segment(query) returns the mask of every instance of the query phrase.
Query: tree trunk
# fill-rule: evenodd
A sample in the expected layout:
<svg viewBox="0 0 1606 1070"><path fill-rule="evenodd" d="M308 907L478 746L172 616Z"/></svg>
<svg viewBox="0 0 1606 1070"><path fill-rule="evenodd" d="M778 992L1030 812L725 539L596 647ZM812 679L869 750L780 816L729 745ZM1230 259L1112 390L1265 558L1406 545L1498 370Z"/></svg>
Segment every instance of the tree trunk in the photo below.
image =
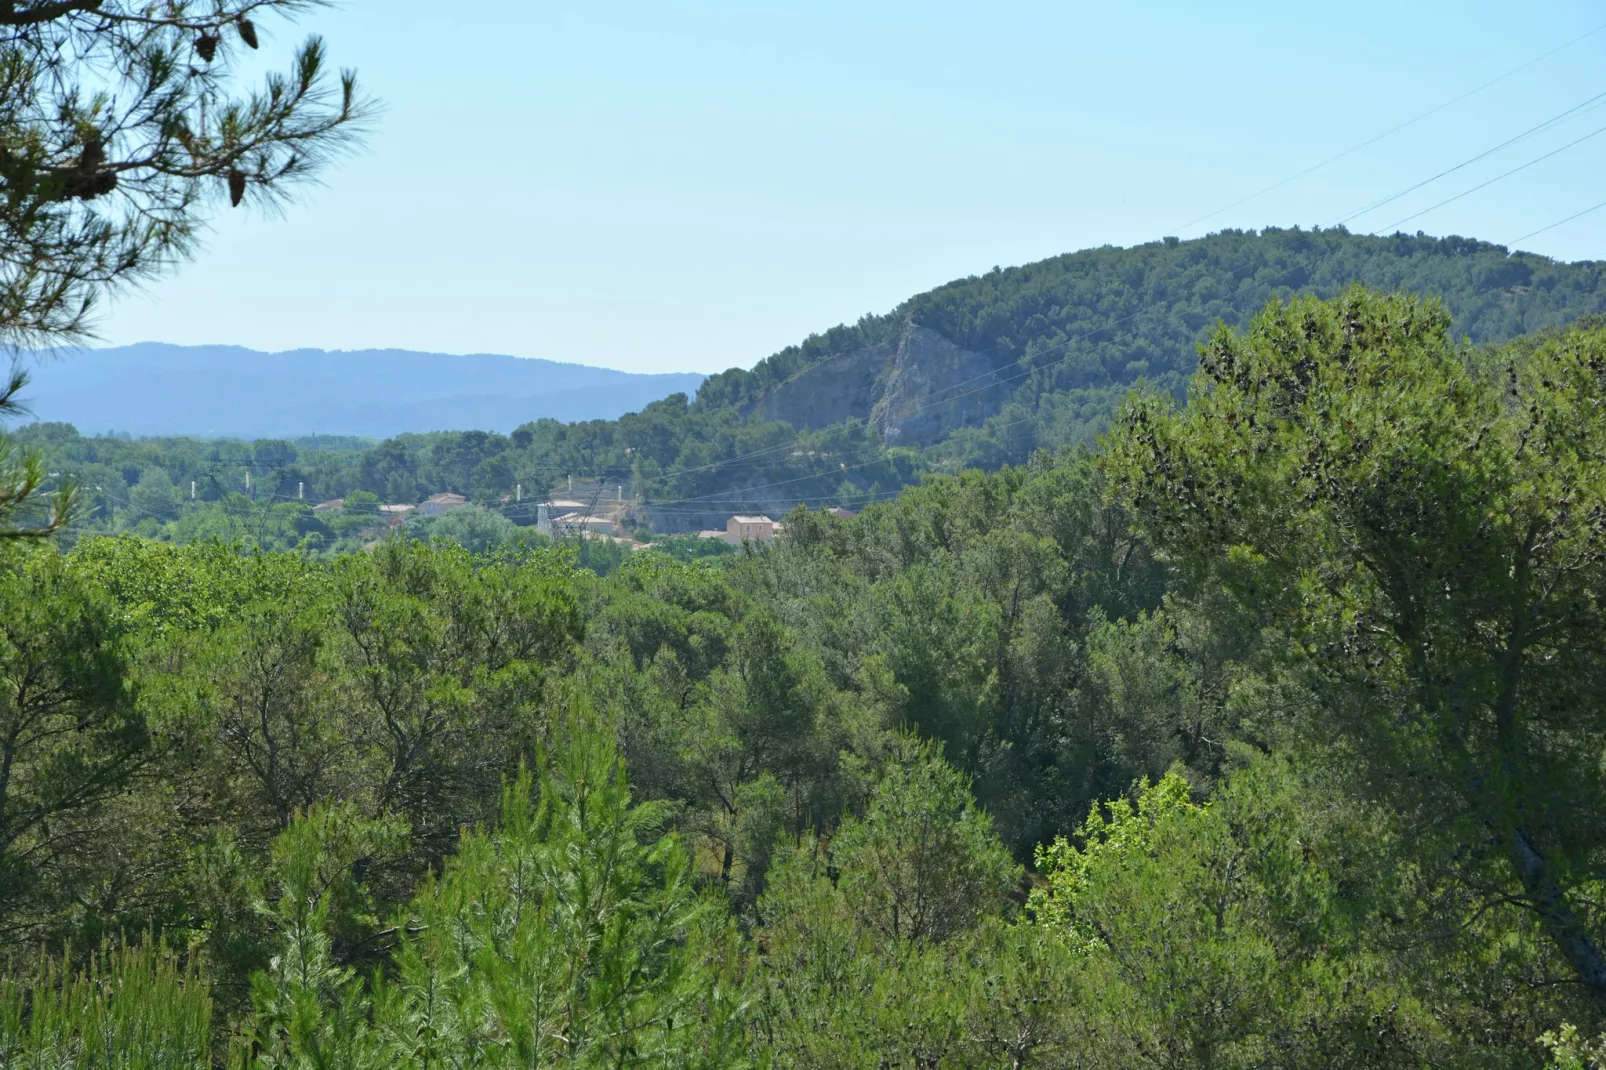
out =
<svg viewBox="0 0 1606 1070"><path fill-rule="evenodd" d="M1512 828L1508 837L1508 857L1521 881L1531 906L1538 915L1545 931L1597 1003L1606 1008L1606 958L1573 910L1544 857L1523 829Z"/></svg>

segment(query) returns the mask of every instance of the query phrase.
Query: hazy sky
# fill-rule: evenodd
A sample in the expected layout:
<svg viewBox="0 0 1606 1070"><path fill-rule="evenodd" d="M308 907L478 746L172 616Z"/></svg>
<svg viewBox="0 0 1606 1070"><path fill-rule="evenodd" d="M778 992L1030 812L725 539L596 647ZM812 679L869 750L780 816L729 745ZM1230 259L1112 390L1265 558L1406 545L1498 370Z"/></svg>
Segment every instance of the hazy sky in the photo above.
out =
<svg viewBox="0 0 1606 1070"><path fill-rule="evenodd" d="M784 345L954 278L1104 243L1123 245L1220 228L1329 224L1606 91L1606 30L1339 162L1188 229L1185 224L1463 93L1605 22L1606 4L1578 0L1307 3L849 0L748 3L353 0L303 20L386 106L366 149L281 217L223 211L200 257L172 278L116 301L100 323L105 342L234 343L263 349L391 347L536 356L642 371L712 371L751 363ZM1606 199L1606 133L1401 227L1509 241ZM1349 224L1355 231L1382 227L1606 126L1605 105L1577 115ZM1606 208L1519 244L1560 259L1606 259ZM283 57L301 31L279 23L262 51Z"/></svg>

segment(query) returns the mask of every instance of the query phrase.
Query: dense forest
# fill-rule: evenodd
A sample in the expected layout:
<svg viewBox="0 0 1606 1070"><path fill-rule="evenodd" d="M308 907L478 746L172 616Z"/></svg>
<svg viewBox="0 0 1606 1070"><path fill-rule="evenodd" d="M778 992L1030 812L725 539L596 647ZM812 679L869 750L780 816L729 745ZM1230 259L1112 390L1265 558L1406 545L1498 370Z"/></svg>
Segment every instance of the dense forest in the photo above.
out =
<svg viewBox="0 0 1606 1070"><path fill-rule="evenodd" d="M367 440L235 441L88 439L57 423L0 436L0 1067L59 1070L603 1067L904 1070L1606 1067L1606 301L1595 264L1564 265L1461 239L1271 231L1088 252L955 283L616 421ZM14 351L82 341L98 299L189 256L210 208L273 203L355 139L375 110L313 35L255 90L235 79L264 19L317 7L294 0L0 4L0 342ZM598 500L612 484L617 509L665 533L737 506L788 508L780 536L735 548L696 538L552 541L530 529L530 504L560 490ZM479 504L393 524L381 506L443 491ZM0 383L0 418L21 417L29 383L20 370Z"/></svg>
<svg viewBox="0 0 1606 1070"><path fill-rule="evenodd" d="M515 499L539 498L572 478L619 489L636 504L637 526L668 533L721 525L732 511L781 512L796 504L859 507L888 497L925 474L1026 463L1035 451L1085 443L1106 429L1126 392L1140 382L1181 396L1195 365L1194 348L1219 322L1240 326L1275 294L1309 293L1331 298L1350 282L1440 296L1452 314L1452 334L1481 343L1497 342L1606 310L1606 284L1599 263L1563 264L1470 239L1269 229L1259 232L1226 231L1198 240L1090 250L954 282L911 299L891 313L825 332L756 365L710 377L692 399L678 393L616 421L534 421L507 435L476 431L405 435L381 442L325 436L291 441L84 438L62 424L35 425L17 435L83 487L87 529L187 541L221 535L258 539L271 547L351 548L357 521L337 529L308 514L311 504L364 492L388 503L411 503L438 492L460 493L503 514L511 523L496 526L503 542L516 539L512 526L534 522L533 507ZM984 357L996 386L983 421L973 427L944 423L930 442L891 442L867 411L815 428L785 404L772 413L759 403L785 383L793 409L816 388L806 374L824 365L828 380L912 322ZM979 389L968 379L941 382L907 402L904 412L942 406Z"/></svg>
<svg viewBox="0 0 1606 1070"><path fill-rule="evenodd" d="M1591 319L1492 346L1469 345L1439 302L1360 289L1270 304L1249 323L1209 334L1184 406L1165 388L1133 393L1099 444L1036 452L1022 465L935 475L851 519L794 509L785 537L709 563L638 553L601 575L564 547L525 544L476 553L449 542L387 537L366 553L321 555L83 535L66 547L11 539L0 572L0 1064L21 1066L1364 1067L1599 1065L1606 1032L1606 731L1606 324Z"/></svg>

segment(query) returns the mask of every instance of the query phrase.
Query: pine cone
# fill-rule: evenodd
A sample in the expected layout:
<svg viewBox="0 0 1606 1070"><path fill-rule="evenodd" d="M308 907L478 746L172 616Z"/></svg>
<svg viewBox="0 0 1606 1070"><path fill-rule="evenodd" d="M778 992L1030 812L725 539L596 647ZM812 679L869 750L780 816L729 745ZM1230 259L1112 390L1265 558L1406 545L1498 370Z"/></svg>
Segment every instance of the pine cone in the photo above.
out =
<svg viewBox="0 0 1606 1070"><path fill-rule="evenodd" d="M203 33L196 40L194 46L196 51L205 62L211 63L221 40L220 36L215 34Z"/></svg>
<svg viewBox="0 0 1606 1070"><path fill-rule="evenodd" d="M238 170L232 169L228 172L227 179L231 203L231 207L237 207L242 202L246 187L246 176Z"/></svg>
<svg viewBox="0 0 1606 1070"><path fill-rule="evenodd" d="M254 50L260 46L253 22L249 19L243 17L238 20L237 27L241 38L248 47Z"/></svg>

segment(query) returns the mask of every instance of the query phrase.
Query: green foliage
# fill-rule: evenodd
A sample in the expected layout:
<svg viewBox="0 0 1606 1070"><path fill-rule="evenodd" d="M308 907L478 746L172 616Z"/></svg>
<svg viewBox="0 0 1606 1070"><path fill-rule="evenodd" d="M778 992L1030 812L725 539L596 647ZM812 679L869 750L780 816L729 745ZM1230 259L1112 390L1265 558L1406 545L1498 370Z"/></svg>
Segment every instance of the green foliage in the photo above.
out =
<svg viewBox="0 0 1606 1070"><path fill-rule="evenodd" d="M441 539L453 542L472 552L479 553L501 548L548 545L550 540L528 528L521 528L501 514L485 510L461 508L439 517L420 517L410 520L406 527L410 536L426 540Z"/></svg>
<svg viewBox="0 0 1606 1070"><path fill-rule="evenodd" d="M1546 1032L1539 1041L1550 1054L1547 1070L1592 1070L1606 1063L1606 1035L1592 1041L1579 1035L1577 1027L1565 1022L1558 1030Z"/></svg>
<svg viewBox="0 0 1606 1070"><path fill-rule="evenodd" d="M1028 904L1038 922L1060 930L1067 941L1084 951L1096 947L1103 938L1099 930L1102 914L1086 905L1096 879L1108 868L1131 862L1143 863L1158 853L1155 838L1163 835L1169 825L1196 822L1205 811L1188 800L1192 790L1184 777L1170 772L1155 785L1142 781L1135 802L1123 796L1093 810L1077 833L1081 848L1075 847L1064 837L1038 847L1035 860L1037 870L1047 879L1047 887L1034 890ZM1191 829L1184 830L1183 839L1190 838Z"/></svg>
<svg viewBox="0 0 1606 1070"><path fill-rule="evenodd" d="M19 450L9 437L0 433L0 540L48 536L61 529L67 522L73 511L75 486L71 480L61 480L49 501L41 497L48 479L44 457L40 451L26 448ZM26 412L16 395L29 381L25 372L14 368L8 381L0 386L0 418Z"/></svg>
<svg viewBox="0 0 1606 1070"><path fill-rule="evenodd" d="M889 765L873 792L865 817L845 819L832 842L830 856L842 871L838 884L859 924L884 939L937 943L970 927L983 915L1000 913L1019 876L1018 869L995 835L989 819L973 805L964 776L945 763L929 745L911 745L912 753Z"/></svg>
<svg viewBox="0 0 1606 1070"><path fill-rule="evenodd" d="M1126 616L1154 608L1164 587L1159 568L1141 541L1133 539L1123 509L1105 504L1104 483L1090 456L1074 450L1056 458L1040 455L1029 468L933 478L848 522L818 511L789 513L786 540L728 566L736 583L774 609L817 656L862 750L874 732L906 727L942 741L950 761L975 779L974 788L1018 858L1029 858L1033 845L1080 820L1093 800L1120 792L1138 776L1159 776L1180 755L1208 774L1220 756L1199 741L1198 705L1182 693L1163 706L1125 712L1098 661L1104 633ZM1191 689L1203 669L1184 672Z"/></svg>
<svg viewBox="0 0 1606 1070"><path fill-rule="evenodd" d="M1341 890L1340 876L1326 868L1342 854L1330 831L1300 815L1279 770L1261 766L1239 773L1215 802L1195 806L1186 780L1174 773L1094 812L1077 832L1077 846L1062 838L1039 850L1038 863L1048 882L1031 897L1032 913L1078 955L1088 1020L1104 1048L1128 1066L1415 1065L1439 1044L1353 925L1356 902Z"/></svg>
<svg viewBox="0 0 1606 1070"><path fill-rule="evenodd" d="M847 820L828 846L809 834L782 848L761 902L758 1033L779 1067L897 1066L902 1067L995 1065L1006 1050L1020 1056L1044 1044L1051 1032L1033 1001L1059 978L1050 962L1056 953L1025 929L1011 930L998 923L1019 873L966 792L964 778L943 762L931 746L907 743L874 788L865 818ZM1023 985L997 990L1000 972ZM1002 1020L999 1004L1013 1002L1014 1020Z"/></svg>
<svg viewBox="0 0 1606 1070"><path fill-rule="evenodd" d="M212 1042L212 1002L196 959L185 963L169 949L149 941L108 949L92 957L83 970L74 970L70 961L43 958L30 975L0 979L0 1065L29 1070L73 1070L103 1067L119 1070L166 1070L209 1065Z"/></svg>
<svg viewBox="0 0 1606 1070"><path fill-rule="evenodd" d="M262 443L244 457L239 490L190 506L184 468L148 444L123 443L124 489L178 486L177 516L152 532L197 543L85 536L65 552L15 546L0 561L1 950L12 979L0 994L9 1062L76 1066L72 1022L91 1021L115 1052L98 1063L141 1065L132 1049L203 1042L205 1063L243 1067L571 1064L776 1067L1470 1067L1534 1066L1548 1049L1557 1066L1598 1062L1591 950L1599 948L1602 780L1600 632L1606 327L1592 322L1478 350L1452 342L1443 310L1415 299L1354 292L1270 307L1245 333L1218 332L1189 409L1160 394L1137 398L1100 449L1037 453L1024 466L928 476L854 518L794 510L783 537L704 560L688 542L633 551L599 538L545 546L497 498L383 538L372 489L336 514L244 496L243 464L302 465L311 444ZM328 471L388 458L383 475L400 486L425 457L473 484L519 474L515 462L539 437L442 436L396 448L346 449ZM673 446L677 408L631 426ZM207 538L209 517L233 517L235 541Z"/></svg>
<svg viewBox="0 0 1606 1070"><path fill-rule="evenodd" d="M622 767L597 727L576 719L536 786L524 771L505 790L498 831L468 833L440 878L427 881L395 927L394 971L365 984L331 962L329 882L310 878L320 851L293 827L279 853L287 890L277 912L286 946L256 986L257 1030L252 1066L637 1066L735 1067L745 1065L741 982L728 958L735 936L720 925L694 887L689 860L673 836L656 833L663 816L658 806L631 806Z"/></svg>
<svg viewBox="0 0 1606 1070"><path fill-rule="evenodd" d="M675 560L685 562L721 558L739 553L739 549L724 540L687 535L653 539L650 549L666 554Z"/></svg>
<svg viewBox="0 0 1606 1070"><path fill-rule="evenodd" d="M1307 724L1360 759L1359 783L1395 805L1402 821L1457 861L1458 880L1533 913L1581 984L1606 1006L1605 928L1593 904L1604 843L1594 814L1606 800L1602 766L1606 619L1593 592L1606 582L1606 332L1590 327L1508 354L1471 355L1452 344L1446 310L1436 303L1357 290L1329 303L1306 299L1270 306L1242 336L1222 328L1203 351L1200 381L1185 412L1150 394L1129 405L1109 458L1146 528L1199 585L1221 584L1283 637L1285 658L1319 695L1320 716Z"/></svg>
<svg viewBox="0 0 1606 1070"><path fill-rule="evenodd" d="M49 550L9 551L0 562L0 734L0 924L13 927L72 912L71 874L83 864L86 845L108 831L99 819L104 804L124 792L154 756L155 748L146 720L127 683L128 664L111 602L76 576L65 561Z"/></svg>

